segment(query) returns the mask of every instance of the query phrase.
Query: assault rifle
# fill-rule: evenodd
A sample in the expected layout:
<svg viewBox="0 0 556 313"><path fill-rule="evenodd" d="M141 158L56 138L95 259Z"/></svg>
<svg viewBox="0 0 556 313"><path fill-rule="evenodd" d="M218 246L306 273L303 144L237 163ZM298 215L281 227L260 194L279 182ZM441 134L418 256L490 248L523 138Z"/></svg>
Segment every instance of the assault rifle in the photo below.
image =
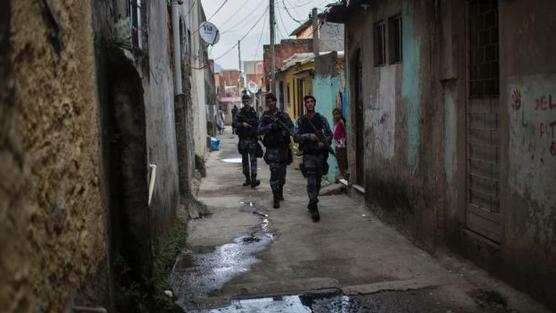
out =
<svg viewBox="0 0 556 313"><path fill-rule="evenodd" d="M315 133L318 138L319 143L322 143L324 146L325 150L326 150L332 155L336 158L337 158L336 154L332 148L328 143L326 139L322 133L322 130L320 131L317 129L313 123L310 118L307 117L307 119L311 127L315 132Z"/></svg>
<svg viewBox="0 0 556 313"><path fill-rule="evenodd" d="M287 131L289 135L293 137L294 136L294 132L293 129L290 128L283 122L277 117L273 117L268 115L265 115L265 118L269 119L272 123L274 123L278 124L278 127L283 129L283 130Z"/></svg>

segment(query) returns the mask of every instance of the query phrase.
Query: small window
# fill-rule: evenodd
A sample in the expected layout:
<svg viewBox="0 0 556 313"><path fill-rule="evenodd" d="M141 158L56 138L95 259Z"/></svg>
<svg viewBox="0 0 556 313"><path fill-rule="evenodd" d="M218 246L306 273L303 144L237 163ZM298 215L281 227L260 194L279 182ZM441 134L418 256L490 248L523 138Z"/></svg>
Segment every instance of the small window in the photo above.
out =
<svg viewBox="0 0 556 313"><path fill-rule="evenodd" d="M389 60L390 64L400 63L402 60L402 20L400 15L389 17Z"/></svg>
<svg viewBox="0 0 556 313"><path fill-rule="evenodd" d="M385 65L385 25L384 21L380 21L374 24L374 54L375 66L380 66Z"/></svg>

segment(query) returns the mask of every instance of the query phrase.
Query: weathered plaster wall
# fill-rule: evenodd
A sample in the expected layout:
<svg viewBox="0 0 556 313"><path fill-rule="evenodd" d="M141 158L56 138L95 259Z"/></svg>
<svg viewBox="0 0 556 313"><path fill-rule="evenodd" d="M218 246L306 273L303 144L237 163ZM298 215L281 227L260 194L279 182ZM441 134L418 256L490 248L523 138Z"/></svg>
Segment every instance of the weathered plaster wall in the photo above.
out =
<svg viewBox="0 0 556 313"><path fill-rule="evenodd" d="M433 249L437 230L437 215L441 208L441 192L439 188L441 170L435 162L442 158L443 131L436 121L443 112L437 110L431 100L433 88L421 88L430 77L430 72L425 71L428 66L428 47L430 43L425 35L430 31L428 19L432 5L426 1L376 1L366 12L356 12L348 23L348 58L355 63L355 50L361 49L363 68L362 78L363 82L365 162L365 196L367 205L374 210L384 219L398 225L403 225L402 229L428 248ZM401 13L403 29L403 61L399 64L374 65L373 37L366 30L373 29L374 23L380 20L384 20ZM352 62L349 68L350 72L350 101L351 121L354 120L354 68ZM355 149L354 137L355 131L348 126L350 137L350 168L355 169L355 156L351 155ZM423 107L422 103L427 103L429 107Z"/></svg>
<svg viewBox="0 0 556 313"><path fill-rule="evenodd" d="M420 35L416 29L416 21L419 11L415 9L419 4L409 1L403 1L402 7L403 47L402 93L402 100L405 106L406 114L407 149L406 153L407 163L414 172L418 165L418 158L421 128L420 129L422 81L419 78L422 70L421 47Z"/></svg>
<svg viewBox="0 0 556 313"><path fill-rule="evenodd" d="M340 90L340 76L344 73L339 73L337 63L337 53L334 52L329 54L317 57L315 60L315 74L312 83L313 96L317 99L316 111L326 117L332 130L334 126L332 110L337 107L337 101L338 93ZM336 174L338 173L338 166L337 161L333 156L329 156L328 161L329 167L329 171L326 179L331 182L334 182Z"/></svg>
<svg viewBox="0 0 556 313"><path fill-rule="evenodd" d="M148 162L157 165L157 177L151 204L151 212L153 219L153 224L158 230L162 230L163 225L172 225L178 203L179 192L178 187L178 170L175 119L173 74L171 56L171 34L169 29L171 22L166 3L159 1L150 1L148 5L149 18L147 27L149 32L148 41L149 73L144 73L143 85L145 102L146 127Z"/></svg>
<svg viewBox="0 0 556 313"><path fill-rule="evenodd" d="M504 220L504 240L501 253L504 266L504 274L512 279L519 286L548 301L552 307L556 307L556 290L554 289L556 257L556 62L553 56L556 46L553 40L547 40L545 34L556 32L556 21L553 17L556 13L556 4L552 1L530 1L500 2L501 106L505 130L503 155L502 160L506 170L504 189L507 200L501 204L506 212Z"/></svg>
<svg viewBox="0 0 556 313"><path fill-rule="evenodd" d="M203 42L198 33L192 33L192 53L193 57L192 66L192 87L193 104L194 130L195 154L204 159L208 151L208 148L206 142L207 131L206 120L206 113L207 109L205 83L205 74L204 69L209 61L206 54L206 44ZM200 24L206 19L201 6L196 5L192 12L193 30L196 30Z"/></svg>
<svg viewBox="0 0 556 313"><path fill-rule="evenodd" d="M106 256L105 235L105 212L100 190L99 169L100 164L98 119L90 4L58 0L45 2L11 1L11 56L12 70L7 86L0 82L0 89L13 91L13 98L2 98L0 114L2 128L0 148L4 181L0 188L0 231L2 235L0 275L0 306L4 312L63 312L82 284L100 268Z"/></svg>

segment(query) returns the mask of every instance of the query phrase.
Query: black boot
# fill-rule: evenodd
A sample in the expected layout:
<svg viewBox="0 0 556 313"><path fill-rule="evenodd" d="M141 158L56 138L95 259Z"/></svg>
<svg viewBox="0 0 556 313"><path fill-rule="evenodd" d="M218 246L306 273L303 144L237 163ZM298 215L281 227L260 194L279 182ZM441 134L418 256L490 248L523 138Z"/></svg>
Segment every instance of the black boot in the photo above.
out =
<svg viewBox="0 0 556 313"><path fill-rule="evenodd" d="M311 217L313 220L313 222L319 222L320 218L320 217L317 204L316 202L311 202L313 203L309 203L308 208L311 215Z"/></svg>
<svg viewBox="0 0 556 313"><path fill-rule="evenodd" d="M260 185L260 181L256 179L256 175L252 175L251 180L251 188L254 188Z"/></svg>
<svg viewBox="0 0 556 313"><path fill-rule="evenodd" d="M284 186L280 187L278 193L278 197L279 201L284 201L283 191L283 187Z"/></svg>
<svg viewBox="0 0 556 313"><path fill-rule="evenodd" d="M251 185L251 180L248 175L246 175L246 179L244 183L243 182L243 186L247 186Z"/></svg>
<svg viewBox="0 0 556 313"><path fill-rule="evenodd" d="M273 198L273 208L276 209L280 208L280 197L279 199L278 195L274 195Z"/></svg>

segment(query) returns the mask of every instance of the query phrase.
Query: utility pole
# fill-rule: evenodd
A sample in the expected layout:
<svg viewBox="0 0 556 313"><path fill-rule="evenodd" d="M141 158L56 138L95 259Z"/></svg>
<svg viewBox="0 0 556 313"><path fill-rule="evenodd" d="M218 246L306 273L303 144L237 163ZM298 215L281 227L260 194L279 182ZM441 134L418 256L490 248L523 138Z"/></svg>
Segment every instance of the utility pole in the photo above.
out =
<svg viewBox="0 0 556 313"><path fill-rule="evenodd" d="M313 8L312 11L312 22L313 36L312 34L313 40L313 50L315 57L319 57L319 22L318 17L317 8Z"/></svg>
<svg viewBox="0 0 556 313"><path fill-rule="evenodd" d="M238 53L239 77L238 82L239 86L239 90L238 90L241 94L241 90L243 86L242 70L241 51L240 40L238 40Z"/></svg>
<svg viewBox="0 0 556 313"><path fill-rule="evenodd" d="M275 62L275 31L274 0L270 0L269 7L270 21L269 26L270 24L270 37L271 59L271 70L270 89L272 93L275 93L275 79L276 75Z"/></svg>

